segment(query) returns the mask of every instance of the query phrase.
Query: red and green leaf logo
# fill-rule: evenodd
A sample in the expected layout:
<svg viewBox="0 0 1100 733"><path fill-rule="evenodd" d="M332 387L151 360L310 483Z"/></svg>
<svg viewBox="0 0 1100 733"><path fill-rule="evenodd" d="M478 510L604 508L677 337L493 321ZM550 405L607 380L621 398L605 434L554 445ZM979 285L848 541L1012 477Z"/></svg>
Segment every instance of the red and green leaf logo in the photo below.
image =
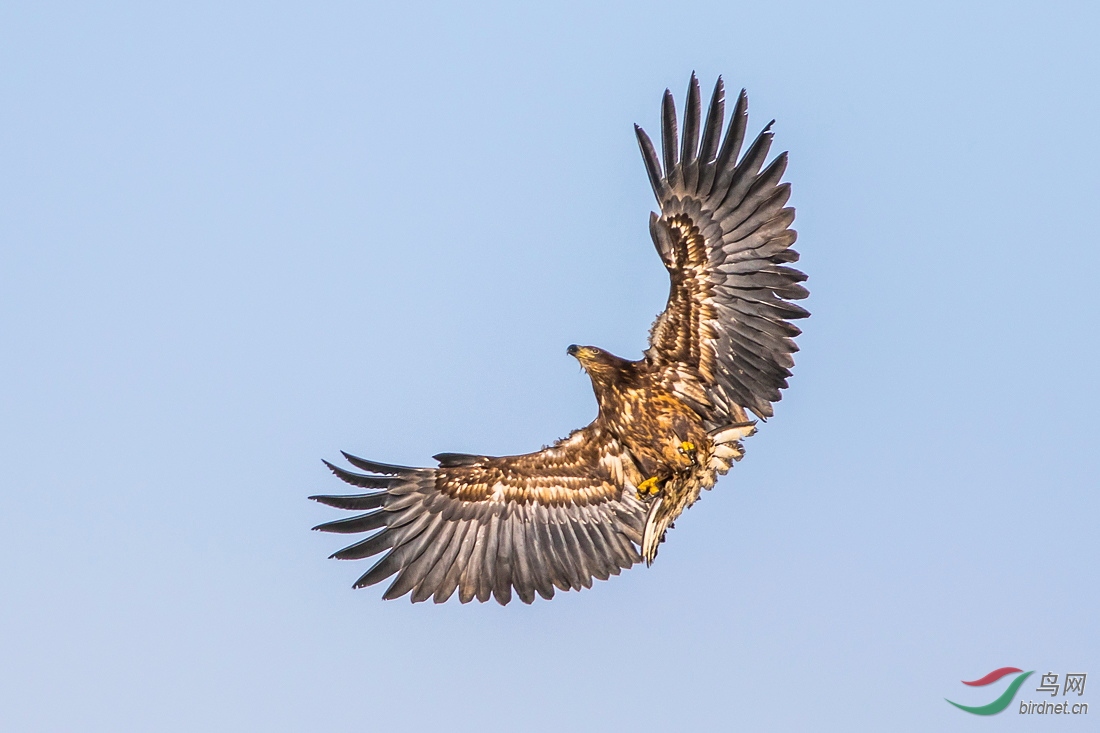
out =
<svg viewBox="0 0 1100 733"><path fill-rule="evenodd" d="M957 708L972 714L986 716L1000 713L1010 705L1021 685L1034 671L1030 671L1020 674L1023 670L1013 667L1001 667L974 681L962 681L963 684L970 686L985 686L993 683L1008 675L1019 674L999 697L990 703L980 706L966 706L950 700L945 700Z"/></svg>

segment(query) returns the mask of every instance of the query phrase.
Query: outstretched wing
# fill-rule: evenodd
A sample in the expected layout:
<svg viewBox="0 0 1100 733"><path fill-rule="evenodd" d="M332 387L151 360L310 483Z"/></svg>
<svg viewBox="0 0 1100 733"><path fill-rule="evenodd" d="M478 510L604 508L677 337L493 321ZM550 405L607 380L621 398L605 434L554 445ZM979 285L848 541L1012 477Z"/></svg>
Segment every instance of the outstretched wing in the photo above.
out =
<svg viewBox="0 0 1100 733"><path fill-rule="evenodd" d="M314 529L339 533L377 532L331 556L343 560L383 555L355 584L357 588L371 585L397 574L383 597L393 599L411 592L413 603L433 597L437 604L446 601L457 589L462 603L494 597L501 605L509 603L513 587L522 601L532 603L536 593L549 600L556 591L591 587L593 577L604 580L641 560L637 551L646 514L633 485L636 468L617 442L598 428L590 426L537 453L505 457L439 454L440 468L411 468L378 463L343 454L350 463L369 474L353 473L325 462L341 480L372 491L352 496L312 496L314 500L341 509L366 511L353 517L323 524Z"/></svg>
<svg viewBox="0 0 1100 733"><path fill-rule="evenodd" d="M789 321L810 315L791 301L807 297L804 274L785 265L799 259L791 245L795 242L794 209L786 206L791 184L780 182L788 160L784 152L762 170L773 136L770 123L738 161L747 123L747 97L742 90L720 148L724 106L724 85L718 78L700 142L700 100L698 80L691 75L682 140L679 144L673 96L666 89L662 112L663 167L646 132L636 126L639 144L662 215L650 217L653 241L672 278L668 305L653 326L645 359L662 374L667 384L699 410L713 427L745 420L744 407L765 419L773 414L771 403L782 399L779 390L786 387L800 330Z"/></svg>

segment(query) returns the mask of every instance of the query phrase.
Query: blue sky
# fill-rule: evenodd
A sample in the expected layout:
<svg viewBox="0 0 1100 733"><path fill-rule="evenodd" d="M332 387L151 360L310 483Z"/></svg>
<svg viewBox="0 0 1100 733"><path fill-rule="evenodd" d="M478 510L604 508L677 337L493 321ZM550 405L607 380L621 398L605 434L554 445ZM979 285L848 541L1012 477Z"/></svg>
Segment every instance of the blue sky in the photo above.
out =
<svg viewBox="0 0 1100 733"><path fill-rule="evenodd" d="M960 684L1003 666L1100 675L1096 386L1100 71L1093 3L659 3L506 5L214 3L118 4L8 3L0 10L0 433L0 729L25 731L588 730L972 730L976 720L942 701L985 704L1009 682L971 691ZM789 150L802 264L812 293L791 388L732 473L676 524L655 565L535 606L382 603L379 589L349 589L366 566L326 560L340 540L308 530L337 514L304 498L341 488L319 462L343 449L380 460L425 465L437 451L524 452L550 442L594 417L595 398L565 346L588 342L636 359L668 287L646 232L653 201L630 125L655 131L664 87L682 98L693 69L707 90L721 73L732 90L748 87L752 131L777 118L776 150ZM1088 718L1042 721L1007 711L987 724L998 729L1085 730L1100 703Z"/></svg>

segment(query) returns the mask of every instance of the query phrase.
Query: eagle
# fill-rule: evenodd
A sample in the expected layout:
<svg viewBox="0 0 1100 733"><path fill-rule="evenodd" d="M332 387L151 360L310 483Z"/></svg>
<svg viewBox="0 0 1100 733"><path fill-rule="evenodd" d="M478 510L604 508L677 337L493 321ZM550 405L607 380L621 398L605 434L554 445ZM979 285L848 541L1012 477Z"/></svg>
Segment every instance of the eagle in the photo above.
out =
<svg viewBox="0 0 1100 733"><path fill-rule="evenodd" d="M787 265L798 260L789 183L782 182L788 158L785 152L768 162L774 119L741 154L747 126L747 94L741 90L724 135L725 89L719 76L706 115L702 120L699 81L691 74L681 133L672 93L665 91L661 111L661 155L643 129L634 125L645 168L660 209L648 221L653 244L671 279L667 306L651 327L648 347L639 361L622 358L595 346L568 346L590 379L600 409L591 424L536 452L503 457L452 453L436 454L437 467L405 467L342 454L355 471L324 461L330 471L362 493L310 496L321 504L358 513L313 528L325 532L366 536L330 557L351 560L381 556L353 585L366 588L396 575L382 597L444 603L457 592L459 601L510 603L513 592L526 604L572 589L578 591L643 561L651 565L672 523L743 456L742 440L756 432L756 419L767 420L788 384L800 329L791 323L810 314L792 301L807 297L804 273Z"/></svg>

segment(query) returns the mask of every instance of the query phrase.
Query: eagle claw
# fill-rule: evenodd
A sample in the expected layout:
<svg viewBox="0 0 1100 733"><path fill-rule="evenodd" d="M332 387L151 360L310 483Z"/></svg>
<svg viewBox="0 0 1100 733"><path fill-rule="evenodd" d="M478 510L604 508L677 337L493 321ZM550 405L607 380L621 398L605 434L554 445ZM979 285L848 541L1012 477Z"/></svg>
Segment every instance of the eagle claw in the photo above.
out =
<svg viewBox="0 0 1100 733"><path fill-rule="evenodd" d="M659 480L657 476L650 477L637 486L637 492L640 497L648 497L655 496L660 490Z"/></svg>
<svg viewBox="0 0 1100 733"><path fill-rule="evenodd" d="M682 441L676 450L681 454L689 458L692 466L696 465L697 457L697 449L694 443L687 441Z"/></svg>

